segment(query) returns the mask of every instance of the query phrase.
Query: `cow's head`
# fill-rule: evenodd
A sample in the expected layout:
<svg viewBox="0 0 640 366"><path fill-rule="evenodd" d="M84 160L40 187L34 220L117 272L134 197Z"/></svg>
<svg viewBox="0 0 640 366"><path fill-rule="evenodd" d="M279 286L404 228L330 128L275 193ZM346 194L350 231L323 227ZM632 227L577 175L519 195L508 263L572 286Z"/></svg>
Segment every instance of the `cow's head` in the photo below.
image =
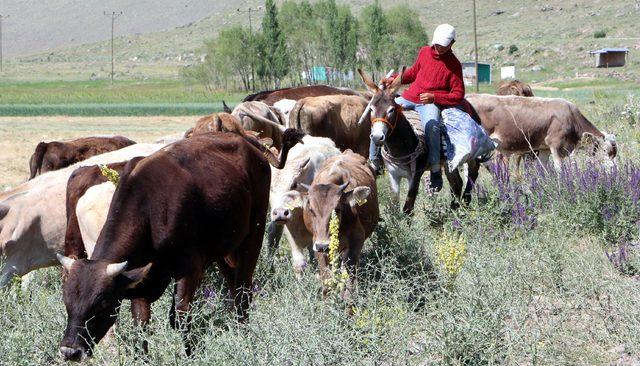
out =
<svg viewBox="0 0 640 366"><path fill-rule="evenodd" d="M303 189L300 184L306 182L312 182L314 173L310 157L309 157L298 162L296 168L292 170L294 172L294 176L289 181L283 183L288 187L277 187L286 191L278 196L272 203L271 220L278 225L285 225L293 216L294 210L297 208L296 201L299 200L300 194L299 189Z"/></svg>
<svg viewBox="0 0 640 366"><path fill-rule="evenodd" d="M63 288L63 298L68 316L66 330L60 345L60 352L65 360L79 361L92 354L91 345L99 342L114 323L117 315L117 309L127 290L134 288L145 278L151 267L151 263L143 267L127 271L127 262L112 263L96 260L81 259L75 260L58 254L58 259L68 275Z"/></svg>
<svg viewBox="0 0 640 366"><path fill-rule="evenodd" d="M329 224L334 211L342 223L348 213L352 213L357 206L365 202L371 191L370 187L360 186L348 192L344 191L349 183L345 183L341 185L331 184L316 184L309 186L304 185L308 192L289 191L293 194L297 195L297 199L293 203L295 207L302 207L305 225L313 237L313 250L317 252L324 252L328 250L330 241Z"/></svg>
<svg viewBox="0 0 640 366"><path fill-rule="evenodd" d="M402 71L390 84L380 87L374 83L372 79L368 76L360 69L357 69L363 81L367 87L373 94L370 104L371 118L372 125L370 138L372 142L378 146L383 144L388 135L392 133L396 126L401 109L395 100L397 90L401 87L401 83L405 68L404 66Z"/></svg>
<svg viewBox="0 0 640 366"><path fill-rule="evenodd" d="M616 138L614 134L603 133L603 136L597 136L589 132L584 132L581 140L581 144L586 150L589 155L609 163L614 163L617 155L617 147Z"/></svg>

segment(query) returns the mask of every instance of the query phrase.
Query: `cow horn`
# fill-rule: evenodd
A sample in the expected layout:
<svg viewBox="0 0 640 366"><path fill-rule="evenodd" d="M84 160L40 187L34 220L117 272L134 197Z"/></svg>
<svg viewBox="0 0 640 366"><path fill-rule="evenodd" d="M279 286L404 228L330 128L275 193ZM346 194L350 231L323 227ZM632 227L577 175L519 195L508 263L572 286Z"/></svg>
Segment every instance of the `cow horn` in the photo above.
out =
<svg viewBox="0 0 640 366"><path fill-rule="evenodd" d="M122 273L126 268L128 263L129 262L125 261L124 262L109 264L106 268L106 275L110 277L114 277Z"/></svg>
<svg viewBox="0 0 640 366"><path fill-rule="evenodd" d="M70 271L72 266L75 261L76 260L65 256L58 253L56 253L56 256L58 260L66 271L68 272Z"/></svg>
<svg viewBox="0 0 640 366"><path fill-rule="evenodd" d="M310 185L303 183L296 183L307 191L309 191L311 187Z"/></svg>
<svg viewBox="0 0 640 366"><path fill-rule="evenodd" d="M344 191L347 187L349 183L350 182L347 182L343 183L343 184L339 186L340 190L340 191Z"/></svg>

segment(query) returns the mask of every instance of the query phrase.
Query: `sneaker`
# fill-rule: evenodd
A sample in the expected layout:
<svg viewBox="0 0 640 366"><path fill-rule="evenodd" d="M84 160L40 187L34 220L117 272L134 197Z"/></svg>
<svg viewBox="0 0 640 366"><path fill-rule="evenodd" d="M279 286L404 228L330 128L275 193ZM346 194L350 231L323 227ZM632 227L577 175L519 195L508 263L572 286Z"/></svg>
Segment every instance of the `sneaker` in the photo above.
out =
<svg viewBox="0 0 640 366"><path fill-rule="evenodd" d="M383 168L383 164L381 160L380 162L380 159L377 159L373 160L369 160L368 162L375 175L375 176L379 176L381 173Z"/></svg>
<svg viewBox="0 0 640 366"><path fill-rule="evenodd" d="M439 192L442 188L443 184L442 172L439 170L439 171L430 173L430 186L431 190L435 192Z"/></svg>

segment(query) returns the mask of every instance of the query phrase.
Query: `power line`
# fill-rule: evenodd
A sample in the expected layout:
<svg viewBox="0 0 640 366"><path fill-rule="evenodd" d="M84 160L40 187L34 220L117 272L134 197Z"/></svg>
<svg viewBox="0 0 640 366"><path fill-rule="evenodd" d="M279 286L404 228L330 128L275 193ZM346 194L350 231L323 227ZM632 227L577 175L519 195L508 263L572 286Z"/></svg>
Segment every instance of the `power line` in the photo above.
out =
<svg viewBox="0 0 640 366"><path fill-rule="evenodd" d="M256 12L262 10L261 6L256 7L258 8L253 8L249 7L249 8L245 10L242 10L238 7L237 12L242 14L244 13L248 13L249 23L250 36L249 40L251 49L253 46L253 39L252 22L252 18L251 16L252 12ZM252 56L251 61L252 90L255 91L255 84L254 63L253 58Z"/></svg>
<svg viewBox="0 0 640 366"><path fill-rule="evenodd" d="M476 0L473 0L473 16L474 38L474 46L475 52L474 50L475 58L475 66L476 88L476 93L479 93L479 89L478 56L477 30L477 26L476 25L477 21L476 10Z"/></svg>
<svg viewBox="0 0 640 366"><path fill-rule="evenodd" d="M2 32L3 20L8 18L11 16L7 15L4 15L0 14L0 74L3 70L3 36L2 38L3 33Z"/></svg>
<svg viewBox="0 0 640 366"><path fill-rule="evenodd" d="M122 15L124 13L121 11L113 11L109 13L105 11L103 15L108 16L111 18L111 83L113 83L114 77L114 29L115 19Z"/></svg>

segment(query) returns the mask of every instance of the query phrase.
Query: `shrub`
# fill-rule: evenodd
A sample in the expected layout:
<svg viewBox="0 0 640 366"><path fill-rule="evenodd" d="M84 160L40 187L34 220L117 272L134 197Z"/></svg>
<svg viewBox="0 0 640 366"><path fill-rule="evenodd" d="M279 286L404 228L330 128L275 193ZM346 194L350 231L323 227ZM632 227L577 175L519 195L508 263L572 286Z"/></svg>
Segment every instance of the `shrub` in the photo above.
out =
<svg viewBox="0 0 640 366"><path fill-rule="evenodd" d="M604 30L600 30L595 32L594 33L594 38L605 38L606 36L606 31Z"/></svg>
<svg viewBox="0 0 640 366"><path fill-rule="evenodd" d="M509 46L508 52L510 55L515 53L520 49L515 45L513 44Z"/></svg>

